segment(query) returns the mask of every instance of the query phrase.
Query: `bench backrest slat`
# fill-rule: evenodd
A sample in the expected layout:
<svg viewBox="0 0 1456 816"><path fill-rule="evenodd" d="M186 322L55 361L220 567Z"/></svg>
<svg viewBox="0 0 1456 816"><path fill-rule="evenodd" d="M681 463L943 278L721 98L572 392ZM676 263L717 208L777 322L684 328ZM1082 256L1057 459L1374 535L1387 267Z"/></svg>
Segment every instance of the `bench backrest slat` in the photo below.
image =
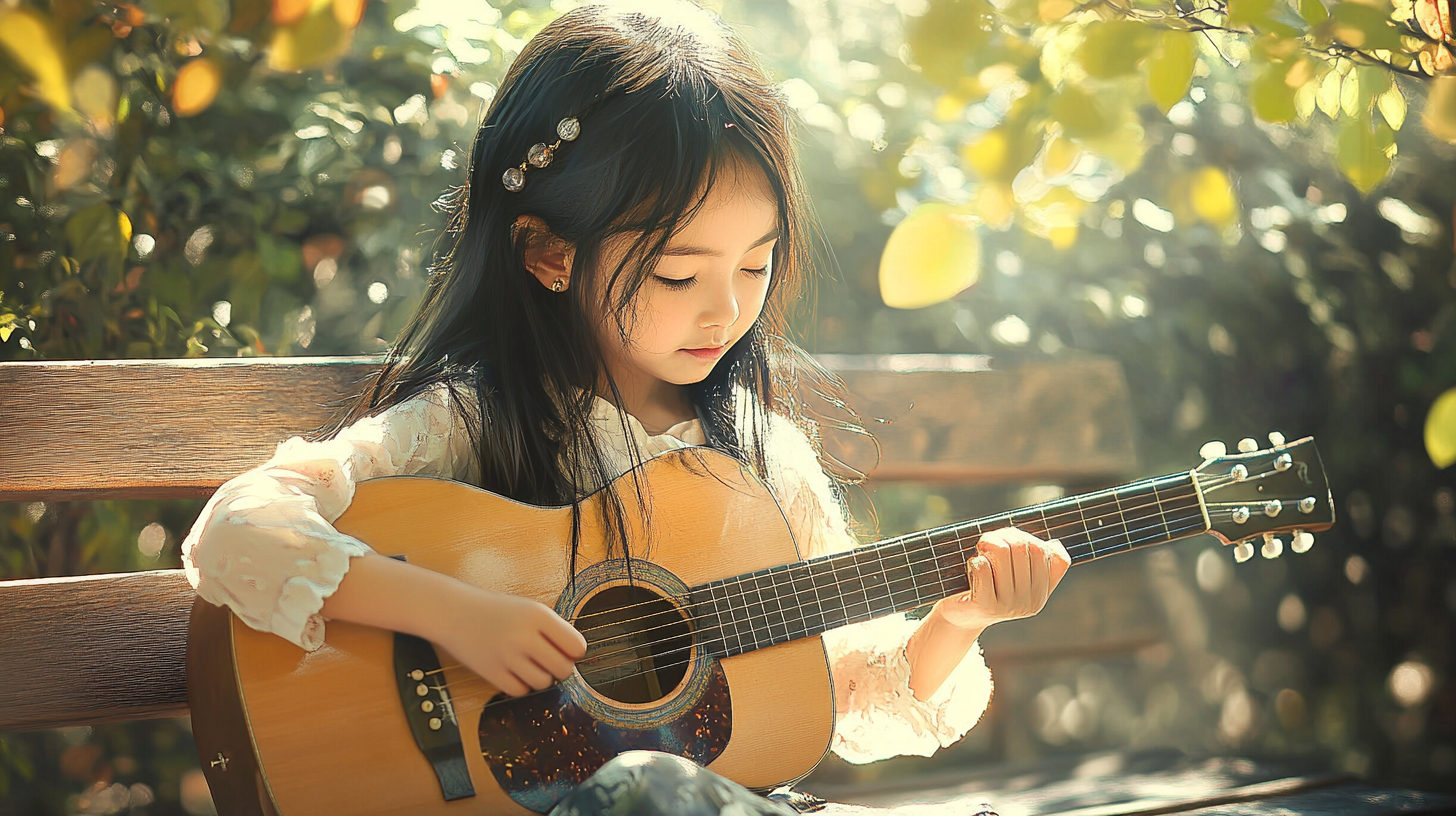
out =
<svg viewBox="0 0 1456 816"><path fill-rule="evenodd" d="M354 392L379 362L366 358L263 358L244 360L87 361L72 363L0 363L0 393L6 396L6 416L0 424L0 450L12 452L0 474L0 501L51 501L120 498L206 497L222 482L268 459L282 439L312 430L331 418L328 404ZM862 416L892 419L890 423L867 422L882 451L873 479L973 482L1016 481L1084 481L1117 478L1135 470L1131 401L1120 365L1098 358L1021 365L1007 372L968 372L948 363L937 366L933 354L832 359ZM873 446L854 438L830 435L829 450L862 469L874 464Z"/></svg>

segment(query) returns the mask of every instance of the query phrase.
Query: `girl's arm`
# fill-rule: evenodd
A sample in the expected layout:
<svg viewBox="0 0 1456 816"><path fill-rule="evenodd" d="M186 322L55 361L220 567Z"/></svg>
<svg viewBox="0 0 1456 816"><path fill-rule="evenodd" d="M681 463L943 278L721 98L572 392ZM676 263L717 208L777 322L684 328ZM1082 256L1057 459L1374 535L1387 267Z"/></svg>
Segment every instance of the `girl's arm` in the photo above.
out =
<svg viewBox="0 0 1456 816"><path fill-rule="evenodd" d="M939 601L906 645L907 660L911 663L910 687L918 700L929 700L954 670L985 629L995 623L1035 615L1043 608L1049 596L1070 567L1070 557L1059 541L1046 541L1014 528L1003 528L986 534L978 541L978 553L967 565L972 590Z"/></svg>
<svg viewBox="0 0 1456 816"><path fill-rule="evenodd" d="M837 723L832 750L848 762L865 763L898 755L928 755L957 741L977 723L988 706L992 690L991 676L970 633L946 626L937 611L921 622L897 614L833 630L822 635L834 682ZM803 555L809 557L850 549L856 545L848 530L847 517L807 437L786 418L771 415L768 434L772 438L769 482L785 511ZM907 643L922 630L934 638L918 641L913 664Z"/></svg>
<svg viewBox="0 0 1456 816"><path fill-rule="evenodd" d="M446 647L454 656L507 693L524 693L526 686L541 687L542 673L559 675L562 660L577 654L572 642L581 638L551 610L534 602L486 591L449 577L378 555L362 541L339 532L331 525L349 507L358 481L390 475L466 476L473 461L462 419L452 408L445 386L438 386L379 415L360 420L329 441L309 442L296 436L280 444L271 460L223 484L210 500L182 544L184 572L202 599L227 606L251 628L274 633L309 651L323 644L326 616L421 635Z"/></svg>

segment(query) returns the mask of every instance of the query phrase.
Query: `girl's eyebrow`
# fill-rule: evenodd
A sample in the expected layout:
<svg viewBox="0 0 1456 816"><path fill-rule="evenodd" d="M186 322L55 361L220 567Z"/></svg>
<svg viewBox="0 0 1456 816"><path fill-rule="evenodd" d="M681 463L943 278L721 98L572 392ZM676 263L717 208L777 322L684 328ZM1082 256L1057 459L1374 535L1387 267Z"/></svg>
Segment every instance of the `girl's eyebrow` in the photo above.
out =
<svg viewBox="0 0 1456 816"><path fill-rule="evenodd" d="M665 256L700 256L723 257L724 253L708 248L696 246L666 247L661 254ZM779 228L776 226L748 248L751 250L779 237Z"/></svg>

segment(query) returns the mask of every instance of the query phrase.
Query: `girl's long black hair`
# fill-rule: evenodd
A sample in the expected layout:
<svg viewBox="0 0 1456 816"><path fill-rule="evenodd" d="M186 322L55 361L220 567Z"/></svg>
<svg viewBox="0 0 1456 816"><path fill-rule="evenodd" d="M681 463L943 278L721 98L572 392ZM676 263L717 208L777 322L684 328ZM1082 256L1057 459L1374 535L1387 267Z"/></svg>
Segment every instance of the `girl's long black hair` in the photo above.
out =
<svg viewBox="0 0 1456 816"><path fill-rule="evenodd" d="M743 166L764 174L776 200L780 235L773 254L769 297L757 323L689 393L710 441L765 476L768 412L785 414L815 437L799 406L800 393L840 394L837 382L785 338L785 306L798 297L819 240L796 161L790 109L749 48L717 16L685 3L644 9L616 3L581 7L558 18L533 37L511 67L474 140L468 183L445 196L449 215L421 307L387 354L383 367L326 435L446 382L456 409L467 415L482 488L531 504L573 506L574 531L580 531L580 499L614 480L589 417L595 393L621 403L589 318L589 304L602 303L624 339L632 326L635 297L672 234L699 208L712 181ZM552 293L527 271L510 227L519 215L536 215L575 250L569 289ZM581 135L563 144L548 167L528 169L524 190L512 193L502 186L502 173L521 163L533 144L555 142L558 121L577 116ZM611 545L621 543L625 515L620 491L612 490L603 506ZM613 269L600 269L603 241L618 234L636 237L625 259ZM735 405L735 395L747 393L746 405Z"/></svg>

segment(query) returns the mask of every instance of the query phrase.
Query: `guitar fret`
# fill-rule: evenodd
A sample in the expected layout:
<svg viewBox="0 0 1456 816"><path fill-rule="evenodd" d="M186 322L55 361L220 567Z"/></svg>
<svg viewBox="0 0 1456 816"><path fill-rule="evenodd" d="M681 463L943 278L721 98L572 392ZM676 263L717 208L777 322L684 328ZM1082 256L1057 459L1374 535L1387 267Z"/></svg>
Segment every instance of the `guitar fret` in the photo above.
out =
<svg viewBox="0 0 1456 816"><path fill-rule="evenodd" d="M726 656L740 654L916 607L965 591L970 585L965 565L983 531L1012 524L1043 538L1061 540L1076 563L1190 534L1187 513L1198 510L1196 487L1185 473L1139 482L1089 496L1075 496L951 526L900 536L866 547L723 579L692 590L693 605L704 610L694 617L702 638Z"/></svg>

